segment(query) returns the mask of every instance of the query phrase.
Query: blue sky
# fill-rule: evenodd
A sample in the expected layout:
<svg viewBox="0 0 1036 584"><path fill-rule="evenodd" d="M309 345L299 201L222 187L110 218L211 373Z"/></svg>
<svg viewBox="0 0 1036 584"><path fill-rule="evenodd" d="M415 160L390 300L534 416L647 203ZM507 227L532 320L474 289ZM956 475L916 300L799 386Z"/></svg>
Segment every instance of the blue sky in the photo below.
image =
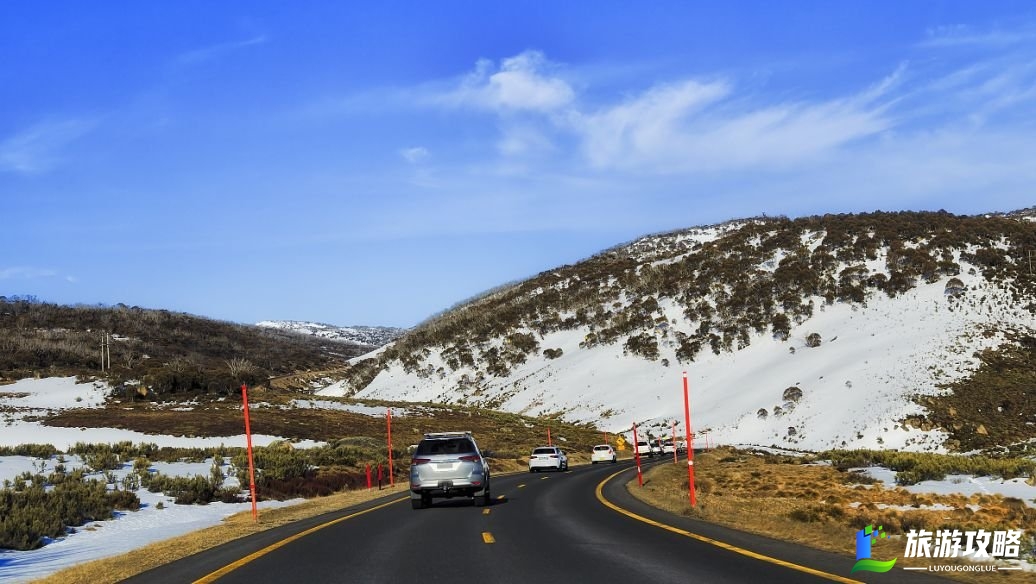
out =
<svg viewBox="0 0 1036 584"><path fill-rule="evenodd" d="M1006 211L1036 205L1036 7L1030 2L427 2L423 3L174 2L4 2L0 11L0 295L30 294L50 302L138 305L246 323L267 319L409 326L484 290L580 259L645 234L763 214L792 216L882 210Z"/></svg>

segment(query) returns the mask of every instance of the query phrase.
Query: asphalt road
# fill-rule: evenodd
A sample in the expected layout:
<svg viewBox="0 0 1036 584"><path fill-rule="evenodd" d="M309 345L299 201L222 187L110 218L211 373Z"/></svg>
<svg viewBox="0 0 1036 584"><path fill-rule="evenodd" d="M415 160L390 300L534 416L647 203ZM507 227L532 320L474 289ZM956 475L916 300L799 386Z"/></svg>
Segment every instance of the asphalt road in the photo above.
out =
<svg viewBox="0 0 1036 584"><path fill-rule="evenodd" d="M484 508L474 507L469 499L437 500L431 509L412 510L406 496L396 495L238 540L145 573L129 581L150 583L212 581L223 583L289 582L442 583L469 582L515 583L554 582L655 584L701 582L712 584L736 583L885 582L946 582L918 572L850 573L855 557L811 550L773 538L751 535L655 510L630 497L623 485L633 475L629 463L573 468L570 472L498 476L493 478L494 505ZM728 544L724 547L633 518L630 513ZM626 466L626 471L606 483L600 493L625 513L606 506L597 496L598 484ZM796 523L788 529L809 528Z"/></svg>

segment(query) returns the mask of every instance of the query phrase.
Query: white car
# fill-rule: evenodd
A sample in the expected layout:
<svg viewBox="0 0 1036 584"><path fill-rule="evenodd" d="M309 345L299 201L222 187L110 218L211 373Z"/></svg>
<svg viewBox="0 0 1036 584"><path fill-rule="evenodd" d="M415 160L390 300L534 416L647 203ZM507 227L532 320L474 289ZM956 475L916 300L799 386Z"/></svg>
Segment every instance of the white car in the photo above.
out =
<svg viewBox="0 0 1036 584"><path fill-rule="evenodd" d="M649 457L653 457L654 453L648 441L644 440L638 440L635 446L635 454L636 454L642 457L646 456Z"/></svg>
<svg viewBox="0 0 1036 584"><path fill-rule="evenodd" d="M592 464L596 464L599 462L605 462L616 463L617 459L616 453L613 447L607 444L593 446L591 457Z"/></svg>
<svg viewBox="0 0 1036 584"><path fill-rule="evenodd" d="M548 446L550 447L538 447L534 449L529 459L529 472L537 472L543 470L568 471L568 461L566 453L558 447Z"/></svg>
<svg viewBox="0 0 1036 584"><path fill-rule="evenodd" d="M662 447L662 453L670 455L674 454L676 451L676 447L672 440L664 440Z"/></svg>

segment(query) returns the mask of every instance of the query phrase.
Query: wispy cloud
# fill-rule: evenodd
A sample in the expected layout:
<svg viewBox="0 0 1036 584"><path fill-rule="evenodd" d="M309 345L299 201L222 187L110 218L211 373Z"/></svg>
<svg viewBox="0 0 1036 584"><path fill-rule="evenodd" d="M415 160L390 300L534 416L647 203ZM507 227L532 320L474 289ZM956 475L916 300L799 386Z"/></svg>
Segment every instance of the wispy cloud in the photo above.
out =
<svg viewBox="0 0 1036 584"><path fill-rule="evenodd" d="M220 43L188 51L180 54L175 58L175 62L182 65L194 64L207 61L244 48L265 44L269 41L269 37L265 35L259 35L245 40Z"/></svg>
<svg viewBox="0 0 1036 584"><path fill-rule="evenodd" d="M653 88L629 102L576 118L576 128L582 137L583 150L593 167L668 173L679 172L708 172L750 168L774 168L814 160L849 142L880 133L891 125L879 105L871 105L871 98L854 97L815 102L799 102L757 105L733 99L730 85L723 82L704 84L689 80L679 84Z"/></svg>
<svg viewBox="0 0 1036 584"><path fill-rule="evenodd" d="M925 37L918 45L927 48L950 47L978 47L1001 48L1022 43L1030 43L1036 41L1036 29L1030 27L1009 30L1001 29L979 29L966 25L951 25L928 28Z"/></svg>
<svg viewBox="0 0 1036 584"><path fill-rule="evenodd" d="M56 271L48 269L29 267L13 267L9 268L4 268L0 269L0 280L28 280L54 277L58 275Z"/></svg>
<svg viewBox="0 0 1036 584"><path fill-rule="evenodd" d="M405 160L411 164L416 164L425 160L430 156L430 152L424 147L417 146L419 147L411 147L402 149L398 152Z"/></svg>
<svg viewBox="0 0 1036 584"><path fill-rule="evenodd" d="M41 122L0 141L0 172L11 172L29 174L42 173L51 169L59 163L62 149L93 130L97 125L96 121L83 119L68 119L62 120Z"/></svg>

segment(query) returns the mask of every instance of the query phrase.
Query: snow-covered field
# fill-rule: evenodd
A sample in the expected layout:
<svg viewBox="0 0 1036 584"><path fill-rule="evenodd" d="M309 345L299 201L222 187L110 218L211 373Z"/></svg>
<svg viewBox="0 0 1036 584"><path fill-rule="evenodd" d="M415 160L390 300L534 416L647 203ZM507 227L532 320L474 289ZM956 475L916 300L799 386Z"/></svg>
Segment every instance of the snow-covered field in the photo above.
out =
<svg viewBox="0 0 1036 584"><path fill-rule="evenodd" d="M252 508L250 503L194 505L175 505L171 498L142 488L135 491L141 502L141 509L134 512L119 512L116 519L92 523L76 528L75 533L51 542L39 549L30 551L0 550L0 582L26 582L85 561L116 555L156 542L220 523L226 517ZM61 428L44 426L31 418L48 412L71 408L100 407L109 389L102 383L77 384L74 378L52 378L37 380L28 379L0 387L0 445L7 446L35 443L50 443L63 452L77 442L92 443L142 442L172 447L246 446L245 435L208 438L193 438L155 435L110 428ZM48 473L53 471L57 461L18 456L2 456L0 460L0 484L27 471ZM209 475L212 464L211 460L202 463L152 463L151 469L170 476ZM68 471L84 465L78 456L64 456ZM265 445L281 438L275 436L255 435L252 442L257 445ZM293 504L299 501L264 501L259 504L260 509ZM115 473L119 481L130 472L130 464ZM236 478L230 475L224 483L229 486L238 484Z"/></svg>

